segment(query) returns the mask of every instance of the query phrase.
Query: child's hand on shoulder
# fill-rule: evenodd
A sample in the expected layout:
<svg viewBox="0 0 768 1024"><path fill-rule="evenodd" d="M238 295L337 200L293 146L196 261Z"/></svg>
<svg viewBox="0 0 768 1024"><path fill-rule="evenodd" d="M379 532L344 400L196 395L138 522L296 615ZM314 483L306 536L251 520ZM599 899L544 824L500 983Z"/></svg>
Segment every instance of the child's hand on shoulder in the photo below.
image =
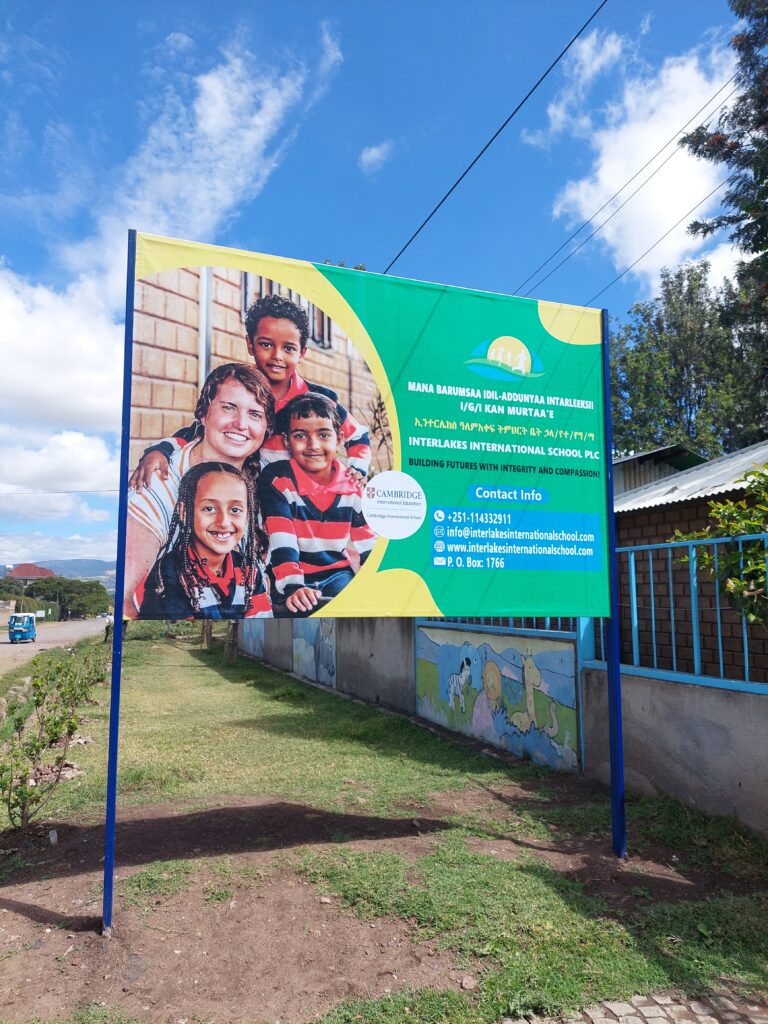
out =
<svg viewBox="0 0 768 1024"><path fill-rule="evenodd" d="M367 479L367 475L362 473L358 470L348 464L346 467L346 473L348 478L356 487L360 492Z"/></svg>
<svg viewBox="0 0 768 1024"><path fill-rule="evenodd" d="M129 488L141 493L142 488L150 489L151 484L151 477L157 471L163 481L168 479L169 461L160 451L154 451L143 456L137 467L133 472L129 480Z"/></svg>

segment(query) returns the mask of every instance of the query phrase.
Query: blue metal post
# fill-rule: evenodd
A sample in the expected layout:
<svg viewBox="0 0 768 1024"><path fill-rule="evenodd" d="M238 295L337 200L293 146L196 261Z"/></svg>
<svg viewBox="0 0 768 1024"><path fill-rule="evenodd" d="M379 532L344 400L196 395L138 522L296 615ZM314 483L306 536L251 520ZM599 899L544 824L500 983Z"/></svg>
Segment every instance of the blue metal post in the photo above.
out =
<svg viewBox="0 0 768 1024"><path fill-rule="evenodd" d="M697 548L691 544L689 548L689 573L693 648L694 664L694 675L701 675L701 660L699 596L698 587L697 558Z"/></svg>
<svg viewBox="0 0 768 1024"><path fill-rule="evenodd" d="M618 602L618 581L613 482L609 339L607 310L602 310L603 370L604 418L604 439L605 451L607 518L609 537L610 587L610 618L606 649L611 780L612 846L614 854L621 859L627 857L626 835L623 741L621 699L619 627Z"/></svg>
<svg viewBox="0 0 768 1024"><path fill-rule="evenodd" d="M639 625L637 601L637 588L636 575L635 552L630 550L628 559L628 563L630 590L630 602L633 658L632 662L633 666L639 666L640 662L639 649Z"/></svg>
<svg viewBox="0 0 768 1024"><path fill-rule="evenodd" d="M122 411L117 554L115 589L115 618L113 637L106 808L102 930L105 936L111 937L113 896L116 820L117 774L121 668L123 639L122 619L125 565L130 436L134 291L136 246L136 231L130 230L128 236L128 247L123 384L123 407Z"/></svg>

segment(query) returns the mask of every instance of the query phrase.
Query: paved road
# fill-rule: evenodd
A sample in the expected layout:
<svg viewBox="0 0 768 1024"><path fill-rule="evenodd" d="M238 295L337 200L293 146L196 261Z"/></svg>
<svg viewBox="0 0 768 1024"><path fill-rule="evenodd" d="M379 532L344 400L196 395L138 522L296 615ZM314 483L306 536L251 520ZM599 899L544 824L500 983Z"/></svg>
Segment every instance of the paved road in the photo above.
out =
<svg viewBox="0 0 768 1024"><path fill-rule="evenodd" d="M18 664L30 659L40 651L59 646L66 646L84 637L104 634L105 619L89 619L39 624L37 630L37 641L11 644L5 627L0 634L0 672L4 672Z"/></svg>

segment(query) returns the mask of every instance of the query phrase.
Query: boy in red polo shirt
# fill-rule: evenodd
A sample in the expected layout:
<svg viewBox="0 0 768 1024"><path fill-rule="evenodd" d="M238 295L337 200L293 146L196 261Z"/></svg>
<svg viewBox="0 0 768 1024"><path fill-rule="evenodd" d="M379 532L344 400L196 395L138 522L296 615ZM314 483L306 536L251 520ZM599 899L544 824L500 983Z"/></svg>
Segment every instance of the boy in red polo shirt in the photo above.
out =
<svg viewBox="0 0 768 1024"><path fill-rule="evenodd" d="M362 515L361 486L352 480L336 457L341 438L340 419L336 404L325 396L309 391L292 399L278 415L278 428L291 455L290 459L273 462L262 471L260 482L261 509L269 541L269 560L275 582L276 600L283 597L287 611L293 614L310 612L317 606L319 598L334 598L349 582L374 545L375 536Z"/></svg>

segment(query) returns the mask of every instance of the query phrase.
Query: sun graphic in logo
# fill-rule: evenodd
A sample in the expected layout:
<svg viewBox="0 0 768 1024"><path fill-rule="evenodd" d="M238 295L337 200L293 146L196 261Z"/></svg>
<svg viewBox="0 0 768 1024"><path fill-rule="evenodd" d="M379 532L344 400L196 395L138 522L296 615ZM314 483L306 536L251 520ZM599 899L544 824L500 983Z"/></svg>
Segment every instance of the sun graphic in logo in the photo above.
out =
<svg viewBox="0 0 768 1024"><path fill-rule="evenodd" d="M530 373L532 361L530 353L526 347L520 340L510 336L502 336L492 341L487 350L486 358L490 363L494 363L526 376Z"/></svg>
<svg viewBox="0 0 768 1024"><path fill-rule="evenodd" d="M475 373L496 379L507 379L511 377L540 377L544 371L540 362L519 339L512 336L499 336L489 343L485 342L474 351L472 357L464 363Z"/></svg>

